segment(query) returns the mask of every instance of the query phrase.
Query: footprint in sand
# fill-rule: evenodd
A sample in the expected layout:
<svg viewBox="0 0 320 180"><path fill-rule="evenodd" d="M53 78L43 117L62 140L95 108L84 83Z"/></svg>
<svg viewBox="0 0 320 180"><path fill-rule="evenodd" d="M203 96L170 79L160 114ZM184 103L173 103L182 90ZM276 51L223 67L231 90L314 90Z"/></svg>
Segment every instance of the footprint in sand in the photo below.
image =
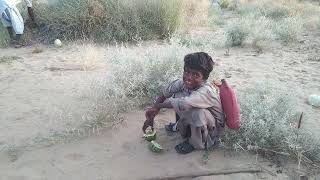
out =
<svg viewBox="0 0 320 180"><path fill-rule="evenodd" d="M18 154L18 152L13 151L9 151L7 152L1 153L0 156L0 162L3 163L12 163L18 160L20 154Z"/></svg>
<svg viewBox="0 0 320 180"><path fill-rule="evenodd" d="M130 151L134 151L136 148L136 144L135 144L131 142L126 142L121 145L121 146L124 150L129 152Z"/></svg>
<svg viewBox="0 0 320 180"><path fill-rule="evenodd" d="M83 154L75 153L71 153L64 156L66 159L77 161L78 160L79 160L83 159L85 156Z"/></svg>

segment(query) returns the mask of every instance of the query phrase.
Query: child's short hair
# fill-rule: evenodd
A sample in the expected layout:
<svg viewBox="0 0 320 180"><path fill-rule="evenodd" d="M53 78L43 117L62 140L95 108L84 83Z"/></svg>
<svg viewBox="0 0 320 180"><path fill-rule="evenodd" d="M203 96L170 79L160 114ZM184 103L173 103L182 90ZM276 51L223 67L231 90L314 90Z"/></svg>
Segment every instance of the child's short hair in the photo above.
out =
<svg viewBox="0 0 320 180"><path fill-rule="evenodd" d="M203 52L197 52L195 53L187 54L184 58L184 68L188 67L188 68L197 70L201 71L204 79L207 80L211 71L213 70L213 67L214 63L211 57L207 53Z"/></svg>

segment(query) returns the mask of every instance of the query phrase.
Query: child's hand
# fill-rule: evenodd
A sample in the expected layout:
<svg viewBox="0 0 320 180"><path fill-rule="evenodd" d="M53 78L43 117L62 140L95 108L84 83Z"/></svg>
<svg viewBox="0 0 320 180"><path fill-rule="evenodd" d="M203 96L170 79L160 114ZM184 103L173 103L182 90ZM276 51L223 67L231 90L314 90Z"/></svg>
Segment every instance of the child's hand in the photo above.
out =
<svg viewBox="0 0 320 180"><path fill-rule="evenodd" d="M153 127L154 123L154 119L147 119L144 123L144 124L142 128L143 132L146 133L146 129L149 127L151 127L153 132L154 128Z"/></svg>
<svg viewBox="0 0 320 180"><path fill-rule="evenodd" d="M158 114L159 110L159 109L152 107L150 108L148 108L145 114L146 120L144 123L143 127L142 129L145 134L146 129L149 127L151 127L153 131L154 117Z"/></svg>
<svg viewBox="0 0 320 180"><path fill-rule="evenodd" d="M221 82L216 80L213 80L212 83L213 87L215 88L218 93L221 85Z"/></svg>

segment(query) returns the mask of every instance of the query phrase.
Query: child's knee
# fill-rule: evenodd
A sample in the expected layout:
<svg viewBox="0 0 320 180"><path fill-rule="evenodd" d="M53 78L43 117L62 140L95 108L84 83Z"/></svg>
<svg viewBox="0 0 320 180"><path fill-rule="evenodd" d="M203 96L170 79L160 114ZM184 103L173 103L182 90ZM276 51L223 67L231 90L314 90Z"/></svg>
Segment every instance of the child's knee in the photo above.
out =
<svg viewBox="0 0 320 180"><path fill-rule="evenodd" d="M191 116L193 120L198 120L202 121L200 120L205 120L207 117L211 115L210 111L206 109L193 109L191 113Z"/></svg>

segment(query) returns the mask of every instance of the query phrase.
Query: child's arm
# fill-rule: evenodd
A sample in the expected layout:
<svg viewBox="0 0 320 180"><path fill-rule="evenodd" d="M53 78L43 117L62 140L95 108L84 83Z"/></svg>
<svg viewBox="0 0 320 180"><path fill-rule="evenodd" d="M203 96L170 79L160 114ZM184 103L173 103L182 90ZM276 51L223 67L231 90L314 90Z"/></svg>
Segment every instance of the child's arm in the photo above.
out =
<svg viewBox="0 0 320 180"><path fill-rule="evenodd" d="M160 110L161 109L156 107L156 104L163 103L165 100L166 98L161 92L160 96L157 97L155 101L153 106L150 108L148 108L145 114L146 120L144 123L144 124L142 128L143 132L145 133L145 132L148 127L151 127L153 130L154 118L159 112Z"/></svg>
<svg viewBox="0 0 320 180"><path fill-rule="evenodd" d="M28 12L29 16L31 19L34 24L35 22L35 18L34 13L32 7L28 7Z"/></svg>
<svg viewBox="0 0 320 180"><path fill-rule="evenodd" d="M155 100L153 105L149 108L148 109L146 112L146 115L147 119L151 119L153 120L154 118L158 113L162 107L157 107L158 104L161 104L167 99L163 94L162 92L160 95L156 97L156 100Z"/></svg>
<svg viewBox="0 0 320 180"><path fill-rule="evenodd" d="M183 87L183 81L180 79L179 79L172 82L161 90L160 94L157 96L155 101L151 108L148 108L145 114L146 120L143 125L142 129L145 133L145 131L148 127L152 127L153 130L154 119L155 117L159 112L161 108L173 108L173 107L170 102L165 102L166 99L170 97L175 93L181 91Z"/></svg>
<svg viewBox="0 0 320 180"><path fill-rule="evenodd" d="M220 105L220 101L212 86L206 86L201 88L196 91L194 91L188 96L183 97L179 98L170 99L170 102L177 113L185 111L189 111L190 109L195 108L205 109L211 107Z"/></svg>
<svg viewBox="0 0 320 180"><path fill-rule="evenodd" d="M28 14L33 23L35 23L35 19L34 12L32 6L32 0L24 0L27 6L28 12Z"/></svg>
<svg viewBox="0 0 320 180"><path fill-rule="evenodd" d="M162 108L173 108L173 106L170 101L166 101L168 102L159 103L155 104L154 107L160 110Z"/></svg>

